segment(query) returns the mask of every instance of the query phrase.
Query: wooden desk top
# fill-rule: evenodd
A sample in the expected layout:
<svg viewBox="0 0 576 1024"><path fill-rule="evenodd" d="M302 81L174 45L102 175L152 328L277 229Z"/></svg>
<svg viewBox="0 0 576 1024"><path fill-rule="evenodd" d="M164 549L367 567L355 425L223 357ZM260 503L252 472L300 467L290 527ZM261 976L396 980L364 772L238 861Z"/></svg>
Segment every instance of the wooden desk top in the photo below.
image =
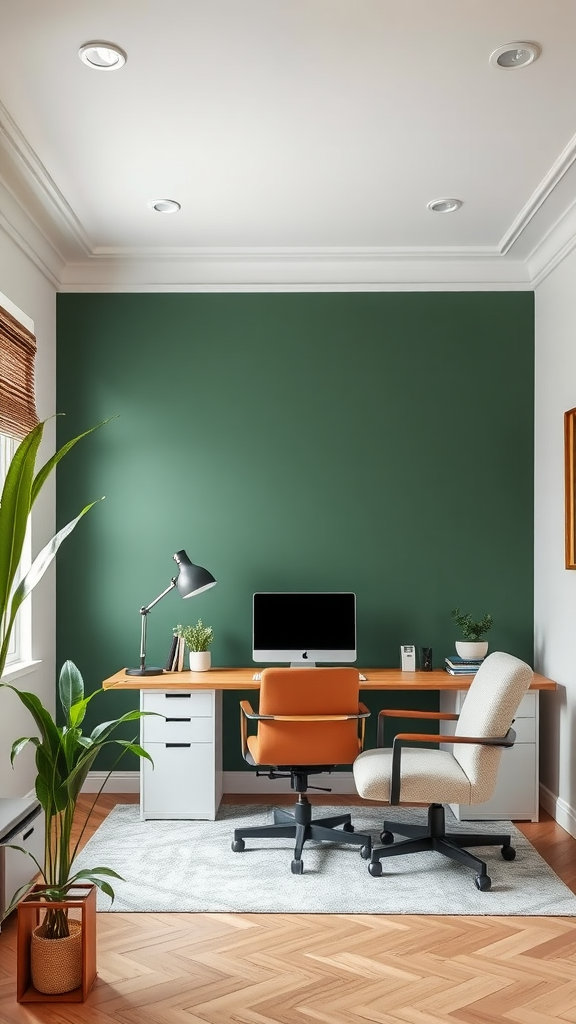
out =
<svg viewBox="0 0 576 1024"><path fill-rule="evenodd" d="M252 678L258 668L219 668L215 667L205 672L168 672L151 676L127 676L123 668L102 683L104 689L160 690L245 690L259 690L260 682ZM437 669L430 672L404 672L399 669L381 668L366 668L357 670L366 676L366 680L360 683L360 690L466 690L471 684L474 675L454 677L442 669ZM530 690L557 690L556 682L535 672Z"/></svg>

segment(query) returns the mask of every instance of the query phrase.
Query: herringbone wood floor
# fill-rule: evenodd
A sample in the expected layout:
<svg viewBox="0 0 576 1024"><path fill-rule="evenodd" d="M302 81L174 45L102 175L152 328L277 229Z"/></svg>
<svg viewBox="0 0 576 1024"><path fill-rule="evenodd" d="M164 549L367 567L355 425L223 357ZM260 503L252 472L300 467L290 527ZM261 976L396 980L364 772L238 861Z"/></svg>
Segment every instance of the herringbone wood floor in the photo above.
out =
<svg viewBox="0 0 576 1024"><path fill-rule="evenodd" d="M530 918L318 915L102 914L98 916L98 979L85 1004L17 1004L15 1000L15 922L12 915L0 934L0 1024L227 1024L386 1024L434 1024L438 1022L541 1024L552 1021L576 1022L576 918ZM518 825L563 880L576 892L576 842L543 812L541 823ZM90 835L116 802L132 802L136 797L112 795L102 798L94 814ZM227 798L227 802L245 802L246 797Z"/></svg>

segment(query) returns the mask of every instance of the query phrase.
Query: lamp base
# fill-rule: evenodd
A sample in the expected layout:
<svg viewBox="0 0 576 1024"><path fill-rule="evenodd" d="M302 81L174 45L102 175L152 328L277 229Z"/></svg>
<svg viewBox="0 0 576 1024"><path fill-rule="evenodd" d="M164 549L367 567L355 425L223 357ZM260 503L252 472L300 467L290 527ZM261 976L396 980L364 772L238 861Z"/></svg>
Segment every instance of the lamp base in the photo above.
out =
<svg viewBox="0 0 576 1024"><path fill-rule="evenodd" d="M138 676L142 676L157 675L164 674L164 669L160 667L147 667L143 668L127 668L124 673L128 675Z"/></svg>

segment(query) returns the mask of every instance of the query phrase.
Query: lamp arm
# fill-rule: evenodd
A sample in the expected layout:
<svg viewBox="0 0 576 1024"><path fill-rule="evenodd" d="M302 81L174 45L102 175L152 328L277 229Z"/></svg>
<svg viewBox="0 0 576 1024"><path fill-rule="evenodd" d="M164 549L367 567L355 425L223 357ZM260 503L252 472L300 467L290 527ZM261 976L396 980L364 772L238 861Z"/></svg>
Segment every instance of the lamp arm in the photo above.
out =
<svg viewBox="0 0 576 1024"><path fill-rule="evenodd" d="M141 619L141 633L140 656L140 672L144 671L145 667L146 648L147 636L147 616L150 610L165 596L176 586L176 578L173 578L169 586L153 601L149 605L144 606L140 609Z"/></svg>
<svg viewBox="0 0 576 1024"><path fill-rule="evenodd" d="M147 606L142 607L140 611L143 616L147 615L150 610L165 596L176 586L176 576L171 581L170 585L153 601Z"/></svg>

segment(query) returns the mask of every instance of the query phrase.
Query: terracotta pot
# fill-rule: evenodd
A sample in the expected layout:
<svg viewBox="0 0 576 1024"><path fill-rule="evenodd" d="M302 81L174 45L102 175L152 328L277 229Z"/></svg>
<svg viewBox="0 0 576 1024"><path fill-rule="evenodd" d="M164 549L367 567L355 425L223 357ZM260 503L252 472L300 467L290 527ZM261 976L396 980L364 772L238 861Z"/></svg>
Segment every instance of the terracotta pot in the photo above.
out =
<svg viewBox="0 0 576 1024"><path fill-rule="evenodd" d="M33 984L37 991L46 994L60 994L77 989L82 984L82 927L80 921L69 919L68 924L70 935L63 938L49 939L44 937L44 923L34 929L31 938L30 961L32 980Z"/></svg>

